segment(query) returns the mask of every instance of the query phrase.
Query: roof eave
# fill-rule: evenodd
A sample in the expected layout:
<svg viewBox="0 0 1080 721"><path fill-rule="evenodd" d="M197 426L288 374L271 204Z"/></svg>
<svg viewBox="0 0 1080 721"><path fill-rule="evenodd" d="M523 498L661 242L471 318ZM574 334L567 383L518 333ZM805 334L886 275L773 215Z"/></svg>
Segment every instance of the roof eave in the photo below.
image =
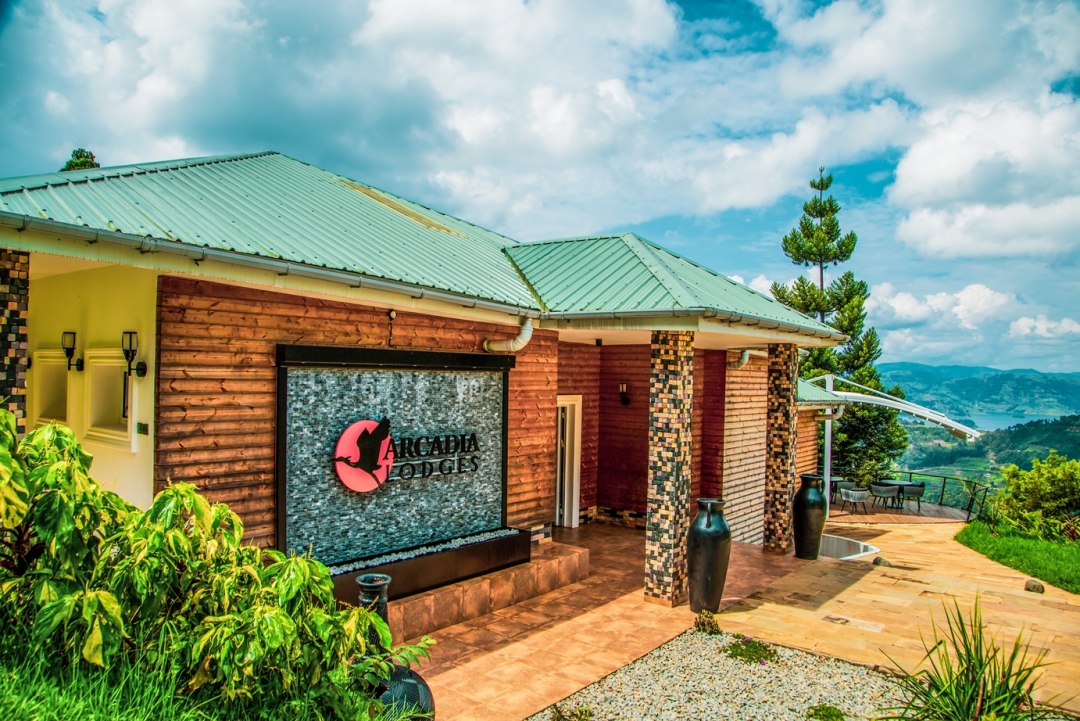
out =
<svg viewBox="0 0 1080 721"><path fill-rule="evenodd" d="M188 258L194 261L211 261L272 272L283 276L292 275L339 283L356 288L366 288L408 296L416 300L425 299L444 302L465 307L500 312L520 317L540 318L540 309L471 296L414 284L374 277L352 271L315 266L293 261L192 245L177 241L92 228L0 210L0 225L12 228L19 232L30 230L54 233L70 239L94 243L100 242L137 250L141 253L164 253Z"/></svg>
<svg viewBox="0 0 1080 721"><path fill-rule="evenodd" d="M574 320L638 318L702 317L735 324L785 332L821 339L831 340L841 343L848 340L848 336L834 331L826 331L759 316L714 308L696 307L686 308L598 311L551 311L542 313L540 317L544 320Z"/></svg>

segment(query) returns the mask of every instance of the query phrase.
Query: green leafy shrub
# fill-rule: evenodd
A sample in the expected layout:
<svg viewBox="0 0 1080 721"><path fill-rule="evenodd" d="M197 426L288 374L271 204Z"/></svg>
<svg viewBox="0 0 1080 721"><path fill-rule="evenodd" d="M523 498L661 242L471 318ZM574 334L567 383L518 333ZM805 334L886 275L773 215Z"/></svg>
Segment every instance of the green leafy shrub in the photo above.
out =
<svg viewBox="0 0 1080 721"><path fill-rule="evenodd" d="M1006 486L999 503L1001 513L1015 520L1025 514L1038 513L1047 520L1066 521L1073 519L1080 511L1080 460L1070 460L1051 451L1044 460L1033 459L1031 471L1025 471L1014 465L1007 466L1003 471Z"/></svg>
<svg viewBox="0 0 1080 721"><path fill-rule="evenodd" d="M24 628L45 653L107 669L118 656L177 669L183 692L217 695L229 702L244 698L285 699L295 696L344 718L368 717L379 709L374 695L396 661L407 665L426 655L427 638L419 645L393 648L387 623L367 608L338 608L327 568L308 556L290 556L241 543L243 528L240 518L223 504L211 504L189 484L172 484L157 495L148 509L141 512L95 482L88 474L93 457L80 447L70 429L54 423L35 430L17 444L13 414L0 410L0 623L8 633ZM370 630L381 643L370 645Z"/></svg>
<svg viewBox="0 0 1080 721"><path fill-rule="evenodd" d="M1031 696L1039 679L1038 670L1045 666L1045 649L1032 655L1030 645L1018 636L1007 653L987 633L983 623L978 597L969 616L965 619L956 600L952 610L945 606L946 626L943 638L935 623L933 644L927 646L922 668L911 675L896 665L901 674L899 689L905 698L902 706L886 710L894 713L881 719L914 719L922 721L1025 721L1051 717L1055 710L1037 705Z"/></svg>
<svg viewBox="0 0 1080 721"><path fill-rule="evenodd" d="M550 721L590 721L594 718L590 707L586 706L578 706L564 711L558 704L551 706L551 710Z"/></svg>
<svg viewBox="0 0 1080 721"><path fill-rule="evenodd" d="M721 650L730 657L738 659L750 664L764 664L775 661L777 657L775 650L767 643L747 637L743 637L730 643Z"/></svg>
<svg viewBox="0 0 1080 721"><path fill-rule="evenodd" d="M722 632L715 618L714 614L707 610L702 610L695 618L694 627L695 631L701 632L710 635L717 635Z"/></svg>
<svg viewBox="0 0 1080 721"><path fill-rule="evenodd" d="M812 721L845 721L846 717L841 710L833 706L826 704L822 704L811 707L807 712L806 718Z"/></svg>

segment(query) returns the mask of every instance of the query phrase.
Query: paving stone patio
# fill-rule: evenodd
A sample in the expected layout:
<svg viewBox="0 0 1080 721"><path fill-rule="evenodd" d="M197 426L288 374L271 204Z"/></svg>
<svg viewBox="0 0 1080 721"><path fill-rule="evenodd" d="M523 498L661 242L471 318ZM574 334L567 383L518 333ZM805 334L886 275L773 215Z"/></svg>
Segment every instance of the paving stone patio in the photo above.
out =
<svg viewBox="0 0 1080 721"><path fill-rule="evenodd" d="M1043 596L1022 590L1027 576L997 564L951 540L961 524L890 525L831 524L826 532L872 542L894 566L876 567L866 560L844 562L824 558L812 563L762 553L760 546L735 543L720 625L725 630L866 665L889 665L886 654L910 669L923 657L922 637L931 637L931 618L943 620L941 601L956 598L965 610L979 593L986 622L1010 639L1022 629L1033 634L1034 646L1047 648L1052 665L1045 670L1042 699L1057 694L1071 713L1080 713L1080 699L1065 700L1080 689L1080 597L1049 586ZM643 601L644 533L597 523L572 531L557 529L556 541L589 547L593 575L584 581L433 634L440 643L421 670L435 691L440 721L483 719L515 721L536 713L672 639L692 626L693 617L687 606L667 608Z"/></svg>

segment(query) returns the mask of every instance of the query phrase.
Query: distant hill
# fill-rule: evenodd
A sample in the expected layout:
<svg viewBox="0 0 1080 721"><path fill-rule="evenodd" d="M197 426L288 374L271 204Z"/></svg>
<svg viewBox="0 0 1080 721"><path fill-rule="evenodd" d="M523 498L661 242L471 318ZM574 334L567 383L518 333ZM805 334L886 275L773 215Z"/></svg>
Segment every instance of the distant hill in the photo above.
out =
<svg viewBox="0 0 1080 721"><path fill-rule="evenodd" d="M988 432L973 443L959 441L940 428L929 426L914 427L909 430L910 447L899 463L902 467L914 470L939 469L960 469L967 471L962 475L971 475L970 471L984 472L994 477L1005 465L1014 464L1030 470L1032 458L1045 458L1052 448L1068 458L1080 458L1080 415L1071 415L1052 420L1038 420L1004 429Z"/></svg>
<svg viewBox="0 0 1080 721"><path fill-rule="evenodd" d="M932 408L955 418L967 418L972 414L995 413L1009 413L1054 416L1080 413L1080 373L1044 373L1031 369L1001 370L989 367L969 366L934 366L902 362L877 364L885 386L900 385L912 402Z"/></svg>

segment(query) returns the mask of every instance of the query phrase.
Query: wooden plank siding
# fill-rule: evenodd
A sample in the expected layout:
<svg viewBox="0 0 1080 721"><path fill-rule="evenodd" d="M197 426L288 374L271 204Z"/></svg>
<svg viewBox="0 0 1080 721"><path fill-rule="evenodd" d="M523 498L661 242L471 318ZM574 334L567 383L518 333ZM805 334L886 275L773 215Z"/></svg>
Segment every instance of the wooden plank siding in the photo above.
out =
<svg viewBox="0 0 1080 721"><path fill-rule="evenodd" d="M766 453L767 385L768 359L752 355L749 361L742 369L726 369L726 394L724 410L723 449L723 492L726 503L725 512L735 540L760 544L763 539Z"/></svg>
<svg viewBox="0 0 1080 721"><path fill-rule="evenodd" d="M513 338L518 332L514 326L480 323L399 311L391 327L386 310L198 280L161 276L158 287L158 358L155 448L155 492L170 480L195 482L212 502L227 502L244 520L247 540L266 546L275 545L276 346L280 343L388 347L400 349L481 352L484 338ZM558 358L556 332L536 330L530 343L517 356L517 367L510 373L508 421L508 524L525 528L551 520L554 505L555 417Z"/></svg>
<svg viewBox="0 0 1080 721"><path fill-rule="evenodd" d="M695 478L701 478L696 486L701 497L723 498L724 445L726 374L727 352L715 350L705 350L695 353L694 404L695 423L700 419L701 434L695 436L695 447L699 447L702 460L700 467L695 467Z"/></svg>
<svg viewBox="0 0 1080 721"><path fill-rule="evenodd" d="M597 483L599 456L601 350L597 346L576 343L558 342L558 395L582 395L580 490L579 502L580 509L584 510L597 505Z"/></svg>
<svg viewBox="0 0 1080 721"><path fill-rule="evenodd" d="M599 457L597 501L600 507L645 513L647 496L649 401L650 393L651 351L649 345L627 345L623 346L601 346ZM629 405L622 405L618 386L625 382L630 400Z"/></svg>
<svg viewBox="0 0 1080 721"><path fill-rule="evenodd" d="M818 471L818 452L819 444L817 410L801 410L797 413L796 438L796 475L804 473L814 474Z"/></svg>

